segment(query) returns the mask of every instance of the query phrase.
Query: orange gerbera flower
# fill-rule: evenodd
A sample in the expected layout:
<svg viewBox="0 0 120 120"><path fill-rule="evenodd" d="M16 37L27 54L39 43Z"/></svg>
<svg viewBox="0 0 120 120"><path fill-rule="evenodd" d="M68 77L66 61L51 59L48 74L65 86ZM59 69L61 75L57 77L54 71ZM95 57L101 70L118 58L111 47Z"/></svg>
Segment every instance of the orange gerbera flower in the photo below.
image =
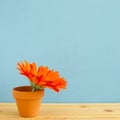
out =
<svg viewBox="0 0 120 120"><path fill-rule="evenodd" d="M50 88L56 91L57 92L61 91L59 90L61 89L65 89L67 84L66 80L63 78L61 78L58 72L53 70L48 70L50 69L46 66L40 66L37 68L36 64L34 62L31 64L30 64L26 61L22 62L18 62L17 65L17 69L21 72L19 73L27 77L30 81L33 88L33 90L38 90L46 88Z"/></svg>

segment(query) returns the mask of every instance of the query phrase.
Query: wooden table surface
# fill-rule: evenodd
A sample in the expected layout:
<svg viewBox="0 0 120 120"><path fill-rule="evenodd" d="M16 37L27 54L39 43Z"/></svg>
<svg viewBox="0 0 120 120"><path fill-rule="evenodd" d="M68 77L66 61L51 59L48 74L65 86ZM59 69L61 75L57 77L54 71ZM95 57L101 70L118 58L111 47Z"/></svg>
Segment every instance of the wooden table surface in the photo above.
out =
<svg viewBox="0 0 120 120"><path fill-rule="evenodd" d="M0 103L0 120L120 120L120 103L91 103L85 103L87 104L77 103L58 103L55 104L51 103L42 103L41 106L39 115L36 117L28 118L20 117L18 112L17 107L15 103Z"/></svg>

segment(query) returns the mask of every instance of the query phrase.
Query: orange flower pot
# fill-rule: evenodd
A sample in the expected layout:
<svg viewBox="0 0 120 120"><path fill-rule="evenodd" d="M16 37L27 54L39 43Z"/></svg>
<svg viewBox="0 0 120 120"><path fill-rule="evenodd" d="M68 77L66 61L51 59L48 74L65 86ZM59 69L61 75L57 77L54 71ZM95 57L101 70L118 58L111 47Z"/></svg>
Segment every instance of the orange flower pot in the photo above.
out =
<svg viewBox="0 0 120 120"><path fill-rule="evenodd" d="M19 87L13 88L12 93L14 98L15 98L18 109L19 112L22 117L31 117L35 116L39 114L40 106L41 100L42 102L42 98L44 95L44 90L36 91L32 92L32 87L30 86L21 86Z"/></svg>

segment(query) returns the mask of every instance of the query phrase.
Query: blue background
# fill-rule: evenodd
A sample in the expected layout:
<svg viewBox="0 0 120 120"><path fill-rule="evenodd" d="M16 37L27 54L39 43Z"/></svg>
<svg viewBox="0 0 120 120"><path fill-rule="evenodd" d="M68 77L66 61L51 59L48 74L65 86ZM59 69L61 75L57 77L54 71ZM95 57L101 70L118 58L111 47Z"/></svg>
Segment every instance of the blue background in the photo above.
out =
<svg viewBox="0 0 120 120"><path fill-rule="evenodd" d="M30 62L35 62L39 65L48 65L50 69L54 69L59 71L61 76L65 78L68 83L67 90L63 90L59 93L46 89L44 98L42 102L120 102L120 0L0 0L0 102L14 102L12 95L12 88L16 86L25 85L29 85L28 81L25 77L20 75L16 68L16 65L18 61L28 60Z"/></svg>

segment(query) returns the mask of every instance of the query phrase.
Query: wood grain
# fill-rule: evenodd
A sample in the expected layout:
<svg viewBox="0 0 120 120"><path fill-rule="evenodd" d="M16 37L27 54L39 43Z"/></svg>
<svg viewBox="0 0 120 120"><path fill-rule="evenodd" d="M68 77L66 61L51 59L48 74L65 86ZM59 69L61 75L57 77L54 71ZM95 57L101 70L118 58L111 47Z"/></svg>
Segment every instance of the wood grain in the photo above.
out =
<svg viewBox="0 0 120 120"><path fill-rule="evenodd" d="M61 103L45 103L41 104L40 112L38 116L37 117L27 118L20 117L18 112L17 107L15 103L0 103L0 120L120 120L120 103L99 103L101 104L95 103L91 103L93 104L88 103L84 104L80 103Z"/></svg>

